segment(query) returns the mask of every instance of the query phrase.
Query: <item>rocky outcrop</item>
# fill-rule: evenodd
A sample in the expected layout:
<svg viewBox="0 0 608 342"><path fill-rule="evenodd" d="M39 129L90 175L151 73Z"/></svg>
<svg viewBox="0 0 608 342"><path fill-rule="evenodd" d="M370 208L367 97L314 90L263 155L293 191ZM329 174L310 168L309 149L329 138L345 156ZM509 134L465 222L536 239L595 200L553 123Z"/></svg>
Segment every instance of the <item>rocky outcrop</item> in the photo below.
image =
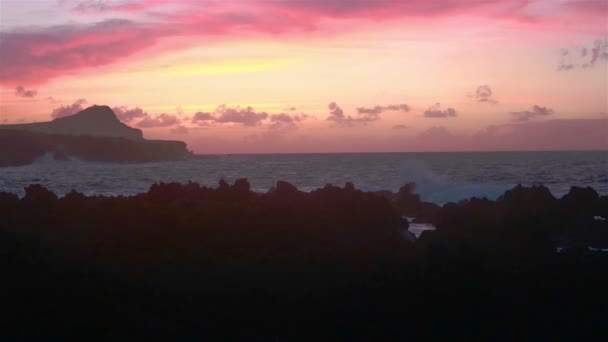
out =
<svg viewBox="0 0 608 342"><path fill-rule="evenodd" d="M84 135L102 137L107 137L122 138L136 140L143 140L143 135L141 130L130 127L120 122L113 111L107 106L99 106L95 105L85 109L78 113L70 116L59 118L49 122L44 122L24 124L6 125L1 125L0 129L4 129L33 132L50 134L55 135L70 135L77 136Z"/></svg>
<svg viewBox="0 0 608 342"><path fill-rule="evenodd" d="M0 166L17 166L30 164L38 158L46 154L50 154L57 160L66 160L72 157L88 161L115 162L146 162L183 159L191 156L184 142L176 141L147 140L143 138L141 130L132 128L120 122L110 108L106 106L92 106L72 116L62 118L49 122L15 125L0 125Z"/></svg>

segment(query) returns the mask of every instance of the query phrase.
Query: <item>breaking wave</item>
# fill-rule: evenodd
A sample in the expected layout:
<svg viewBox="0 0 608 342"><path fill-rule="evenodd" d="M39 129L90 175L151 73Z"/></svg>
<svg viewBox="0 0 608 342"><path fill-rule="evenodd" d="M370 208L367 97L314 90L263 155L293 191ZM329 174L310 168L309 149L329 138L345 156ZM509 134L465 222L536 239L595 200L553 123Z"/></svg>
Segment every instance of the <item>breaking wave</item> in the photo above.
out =
<svg viewBox="0 0 608 342"><path fill-rule="evenodd" d="M489 199L494 200L503 194L507 190L513 187L515 184L499 184L450 180L433 172L428 164L419 160L410 160L405 162L401 171L400 178L402 184L411 183L415 183L415 192L419 194L422 200L439 204L444 204L448 202L456 202L473 197L481 198L485 197Z"/></svg>

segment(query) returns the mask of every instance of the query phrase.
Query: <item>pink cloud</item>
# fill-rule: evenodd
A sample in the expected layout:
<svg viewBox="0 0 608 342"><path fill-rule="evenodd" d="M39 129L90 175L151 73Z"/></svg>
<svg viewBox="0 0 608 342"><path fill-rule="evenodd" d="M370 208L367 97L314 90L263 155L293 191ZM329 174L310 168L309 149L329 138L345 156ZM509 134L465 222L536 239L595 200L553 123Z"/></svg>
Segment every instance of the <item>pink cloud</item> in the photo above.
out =
<svg viewBox="0 0 608 342"><path fill-rule="evenodd" d="M0 61L0 83L9 84L13 82L33 84L39 84L58 76L75 73L82 69L105 65L116 61L152 45L160 35L158 33L150 35L148 30L142 26L126 20L109 20L90 26L63 26L48 28L44 30L33 30L6 32L0 36L0 45L2 49Z"/></svg>
<svg viewBox="0 0 608 342"><path fill-rule="evenodd" d="M353 116L344 114L344 112L340 106L334 102L331 102L328 106L330 113L326 120L330 121L340 126L348 127L352 127L356 125L365 125L375 121L380 120L380 114L384 111L391 110L390 108L400 109L398 105L392 105L384 107L380 106L371 109L363 107L357 108L357 115ZM409 110L409 105L406 109Z"/></svg>
<svg viewBox="0 0 608 342"><path fill-rule="evenodd" d="M55 108L51 114L52 119L56 119L64 117L73 115L83 110L84 109L83 105L87 103L86 99L80 99L71 104L72 105L61 106L57 108Z"/></svg>
<svg viewBox="0 0 608 342"><path fill-rule="evenodd" d="M146 21L138 22L122 19L105 20L93 25L72 24L60 26L34 28L5 31L0 36L0 84L26 84L37 85L56 77L110 64L151 47L160 40L167 37L189 37L191 45L197 37L243 33L281 34L316 30L323 19L367 19L377 21L411 17L425 18L455 15L463 15L487 18L506 18L520 21L529 19L533 15L525 8L539 1L491 0L418 0L406 1L342 0L277 1L255 0L244 2L184 1L177 4L163 0L80 1L71 10L80 14L99 13L119 14L126 13L135 14ZM583 0L551 5L561 10L555 13L576 13L568 17L569 22L581 21L589 17L597 18L598 11L605 10L598 1ZM544 20L555 28L551 13L548 9L533 25L537 25ZM163 11L164 6L171 6L171 10Z"/></svg>
<svg viewBox="0 0 608 342"><path fill-rule="evenodd" d="M138 127L143 128L166 127L173 126L181 123L181 120L177 116L164 113L151 117L153 116L146 116L135 125Z"/></svg>
<svg viewBox="0 0 608 342"><path fill-rule="evenodd" d="M549 116L555 114L553 109L536 105L533 105L531 109L532 110L528 110L516 112L511 112L512 117L513 116L512 120L518 122L528 121L537 117Z"/></svg>
<svg viewBox="0 0 608 342"><path fill-rule="evenodd" d="M129 122L135 119L140 118L144 118L149 116L149 114L141 109L142 108L137 107L130 109L125 106L121 106L112 108L113 111L116 115L119 120L125 122Z"/></svg>
<svg viewBox="0 0 608 342"><path fill-rule="evenodd" d="M608 1L604 0L571 0L564 4L565 7L576 11L586 12L586 13L599 16L604 16L608 14Z"/></svg>
<svg viewBox="0 0 608 342"><path fill-rule="evenodd" d="M33 89L26 89L22 86L20 85L15 88L15 90L14 95L19 97L32 98L36 96L37 94L37 90Z"/></svg>
<svg viewBox="0 0 608 342"><path fill-rule="evenodd" d="M225 105L221 105L212 112L196 112L192 117L191 122L202 126L208 126L214 124L237 124L246 127L255 127L268 122L268 128L275 130L286 128L286 127L297 128L297 124L311 117L302 113L297 115L293 115L284 113L272 114L263 111L258 112L250 106L244 107L237 106L231 107Z"/></svg>
<svg viewBox="0 0 608 342"><path fill-rule="evenodd" d="M163 5L170 3L170 0L147 0L143 1L127 0L82 0L84 1L79 1L71 7L71 11L81 14L97 14L115 12L137 12L152 8L156 6Z"/></svg>
<svg viewBox="0 0 608 342"><path fill-rule="evenodd" d="M450 107L445 110L441 110L441 108L440 103L436 103L436 104L430 107L426 110L423 113L424 117L429 118L442 118L457 117L457 111L453 108Z"/></svg>

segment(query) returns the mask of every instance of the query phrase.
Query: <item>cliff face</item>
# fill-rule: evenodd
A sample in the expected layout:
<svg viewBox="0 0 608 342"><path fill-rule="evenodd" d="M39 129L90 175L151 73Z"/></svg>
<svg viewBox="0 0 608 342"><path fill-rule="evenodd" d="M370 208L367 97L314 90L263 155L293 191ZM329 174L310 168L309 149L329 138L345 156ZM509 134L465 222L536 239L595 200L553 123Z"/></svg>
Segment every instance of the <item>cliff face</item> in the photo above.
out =
<svg viewBox="0 0 608 342"><path fill-rule="evenodd" d="M50 153L58 160L74 157L89 161L116 162L146 162L185 159L191 155L184 142L176 141L145 140L141 131L122 124L108 106L93 106L74 115L49 122L17 125L0 125L0 166L12 166L27 165L45 154Z"/></svg>
<svg viewBox="0 0 608 342"><path fill-rule="evenodd" d="M83 135L103 137L112 137L139 140L143 140L143 135L141 130L130 127L120 122L112 110L107 106L92 106L74 115L56 119L49 122L9 125L1 125L0 129L5 129L34 132L58 135Z"/></svg>

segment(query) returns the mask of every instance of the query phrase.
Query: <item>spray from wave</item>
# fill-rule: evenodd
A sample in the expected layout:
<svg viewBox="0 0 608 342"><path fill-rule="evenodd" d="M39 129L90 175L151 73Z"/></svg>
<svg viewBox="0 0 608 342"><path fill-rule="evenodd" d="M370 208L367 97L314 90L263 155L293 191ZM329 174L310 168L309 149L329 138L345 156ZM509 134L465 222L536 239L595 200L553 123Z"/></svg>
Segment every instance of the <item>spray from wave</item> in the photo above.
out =
<svg viewBox="0 0 608 342"><path fill-rule="evenodd" d="M481 198L485 197L492 200L496 199L512 186L503 184L481 183L458 181L450 180L433 172L428 164L420 160L409 160L404 163L400 175L401 184L411 183L415 183L415 192L419 194L422 200L429 202L433 202L441 205L450 202L456 202L473 197Z"/></svg>
<svg viewBox="0 0 608 342"><path fill-rule="evenodd" d="M36 165L40 164L44 165L45 164L60 163L67 162L72 160L72 158L58 154L50 153L52 152L48 152L34 160L33 164L37 164Z"/></svg>

